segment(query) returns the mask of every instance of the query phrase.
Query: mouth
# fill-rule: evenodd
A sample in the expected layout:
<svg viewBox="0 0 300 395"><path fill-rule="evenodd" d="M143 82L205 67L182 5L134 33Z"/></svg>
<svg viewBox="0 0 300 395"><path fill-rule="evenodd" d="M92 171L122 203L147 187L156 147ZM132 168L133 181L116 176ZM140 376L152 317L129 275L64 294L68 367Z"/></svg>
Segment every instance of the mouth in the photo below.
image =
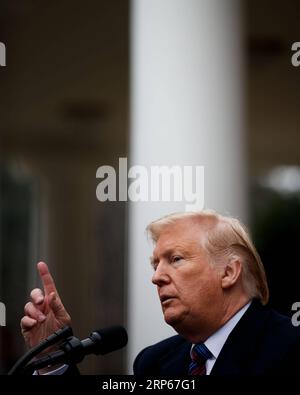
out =
<svg viewBox="0 0 300 395"><path fill-rule="evenodd" d="M160 300L162 305L167 303L174 299L174 297L173 296L163 295L160 297Z"/></svg>

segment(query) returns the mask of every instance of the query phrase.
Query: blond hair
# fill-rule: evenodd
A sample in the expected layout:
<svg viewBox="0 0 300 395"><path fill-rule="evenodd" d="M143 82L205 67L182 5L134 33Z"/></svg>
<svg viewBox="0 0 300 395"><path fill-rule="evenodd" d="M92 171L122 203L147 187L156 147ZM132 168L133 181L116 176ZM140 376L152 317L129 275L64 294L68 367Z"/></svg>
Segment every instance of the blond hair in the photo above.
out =
<svg viewBox="0 0 300 395"><path fill-rule="evenodd" d="M186 219L191 220L196 223L201 224L206 226L206 230L203 245L209 256L212 263L216 263L227 257L237 256L240 257L242 264L242 282L248 297L260 299L263 304L267 304L269 297L269 291L264 267L260 257L253 243L245 226L238 220L234 218L221 215L212 210L205 210L197 212L187 212L171 214L153 222L148 225L147 230L155 244L166 227Z"/></svg>

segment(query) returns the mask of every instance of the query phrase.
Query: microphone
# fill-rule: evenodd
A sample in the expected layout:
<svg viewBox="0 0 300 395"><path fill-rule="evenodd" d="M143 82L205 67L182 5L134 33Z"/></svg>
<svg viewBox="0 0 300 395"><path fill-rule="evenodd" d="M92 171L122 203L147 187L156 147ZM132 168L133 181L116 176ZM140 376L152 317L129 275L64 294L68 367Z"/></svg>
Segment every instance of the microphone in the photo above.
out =
<svg viewBox="0 0 300 395"><path fill-rule="evenodd" d="M99 354L103 355L122 348L127 345L128 340L128 336L126 330L121 326L114 326L95 331L91 333L89 337L81 342L85 350L85 355L93 353L94 354L99 355Z"/></svg>
<svg viewBox="0 0 300 395"><path fill-rule="evenodd" d="M83 360L86 355L90 354L103 355L113 351L117 350L127 345L128 337L126 330L121 326L112 326L104 329L93 331L88 338L81 340L73 336L69 338L60 346L60 350L47 354L29 364L25 368L25 374L31 374L33 371L41 369L47 366L55 365L60 363L73 364L77 364Z"/></svg>

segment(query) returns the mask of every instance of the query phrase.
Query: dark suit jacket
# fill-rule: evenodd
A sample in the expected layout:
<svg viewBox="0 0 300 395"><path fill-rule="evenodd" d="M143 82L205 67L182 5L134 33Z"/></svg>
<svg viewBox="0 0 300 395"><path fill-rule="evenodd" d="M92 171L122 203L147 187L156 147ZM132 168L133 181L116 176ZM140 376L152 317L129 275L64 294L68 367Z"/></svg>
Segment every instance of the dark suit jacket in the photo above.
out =
<svg viewBox="0 0 300 395"><path fill-rule="evenodd" d="M214 365L210 374L216 376L242 376L299 375L300 371L300 327L294 327L291 323L291 319L281 315L268 307L262 306L259 301L254 300L228 337ZM161 375L166 376L180 376L187 375L190 358L190 352L191 344L182 337L177 335L146 348L139 353L134 362L134 375L139 376Z"/></svg>

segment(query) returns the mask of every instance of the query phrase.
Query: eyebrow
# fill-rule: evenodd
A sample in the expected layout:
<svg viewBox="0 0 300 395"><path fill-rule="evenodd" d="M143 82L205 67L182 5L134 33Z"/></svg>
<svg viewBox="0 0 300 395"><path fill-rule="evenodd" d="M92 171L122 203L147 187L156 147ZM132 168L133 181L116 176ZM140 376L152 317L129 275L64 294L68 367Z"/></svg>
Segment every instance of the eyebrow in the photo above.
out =
<svg viewBox="0 0 300 395"><path fill-rule="evenodd" d="M187 252L183 250L182 247L176 246L173 247L168 249L163 252L162 256L164 257L168 257L174 253L174 251L178 251L179 252L177 253L184 254ZM158 258L153 257L155 256L150 256L150 263L153 268L155 264L158 260Z"/></svg>
<svg viewBox="0 0 300 395"><path fill-rule="evenodd" d="M154 267L156 263L158 260L158 259L153 256L151 256L149 257L151 266Z"/></svg>

